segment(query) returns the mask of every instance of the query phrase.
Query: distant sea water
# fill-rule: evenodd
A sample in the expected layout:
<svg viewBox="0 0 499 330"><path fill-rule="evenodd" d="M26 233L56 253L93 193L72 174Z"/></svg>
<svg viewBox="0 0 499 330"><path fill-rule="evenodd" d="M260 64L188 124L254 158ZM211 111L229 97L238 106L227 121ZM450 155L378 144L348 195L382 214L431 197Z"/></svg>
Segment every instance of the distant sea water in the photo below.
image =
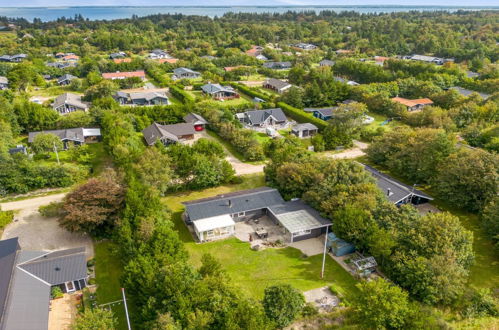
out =
<svg viewBox="0 0 499 330"><path fill-rule="evenodd" d="M24 18L31 21L35 18L39 18L43 21L52 21L62 17L73 17L76 15L81 14L84 18L92 20L108 20L130 18L134 15L141 17L156 14L172 14L179 13L187 15L196 15L213 17L217 16L219 17L228 12L267 13L283 13L289 11L312 11L319 12L325 10L330 10L338 12L345 11L355 11L361 13L382 13L416 11L437 11L444 10L453 12L461 9L466 10L481 10L490 9L499 10L499 6L468 6L464 7L450 6L384 6L380 5L374 6L366 6L240 6L242 7L234 6L160 6L99 6L77 7L0 7L0 16Z"/></svg>

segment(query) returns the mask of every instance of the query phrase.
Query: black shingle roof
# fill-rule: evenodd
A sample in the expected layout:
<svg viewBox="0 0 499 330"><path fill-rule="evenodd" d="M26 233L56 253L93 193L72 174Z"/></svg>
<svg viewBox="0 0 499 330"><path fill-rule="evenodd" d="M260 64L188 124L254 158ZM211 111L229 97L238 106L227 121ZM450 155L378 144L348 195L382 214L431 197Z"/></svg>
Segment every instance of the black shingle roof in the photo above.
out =
<svg viewBox="0 0 499 330"><path fill-rule="evenodd" d="M284 200L276 189L267 187L257 188L258 189L245 190L223 195L219 195L214 197L186 202L183 203L191 221L227 214L231 214L241 212L266 208L275 205L283 204Z"/></svg>
<svg viewBox="0 0 499 330"><path fill-rule="evenodd" d="M408 185L404 184L397 180L387 175L382 173L375 169L367 165L362 164L365 168L376 180L377 185L386 195L389 200L395 204L399 202L412 195L421 197L429 200L433 200L432 197Z"/></svg>
<svg viewBox="0 0 499 330"><path fill-rule="evenodd" d="M13 238L0 241L0 324L2 324L4 312L6 305L11 280L16 260L17 251L20 249L17 236L16 238Z"/></svg>

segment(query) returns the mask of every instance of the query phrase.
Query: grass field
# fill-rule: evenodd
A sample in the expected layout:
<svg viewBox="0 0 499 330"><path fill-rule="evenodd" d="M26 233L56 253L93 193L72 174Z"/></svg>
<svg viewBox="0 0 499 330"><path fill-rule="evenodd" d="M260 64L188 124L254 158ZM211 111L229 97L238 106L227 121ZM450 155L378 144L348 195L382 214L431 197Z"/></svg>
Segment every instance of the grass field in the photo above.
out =
<svg viewBox="0 0 499 330"><path fill-rule="evenodd" d="M117 256L117 246L110 241L103 241L94 243L95 257L95 266L96 282L98 286L96 294L97 298L97 302L99 305L120 300L122 299L120 280L123 268L123 266L120 261L122 260L118 254ZM125 312L123 303L112 305L112 310L118 321L118 329L127 329Z"/></svg>
<svg viewBox="0 0 499 330"><path fill-rule="evenodd" d="M288 283L301 290L305 291L327 285L332 286L337 291L348 297L354 296L357 290L355 286L356 281L331 258L327 257L325 279L320 278L322 255L310 257L303 257L301 251L293 248L267 249L260 251L252 251L249 244L234 238L208 243L196 244L181 218L183 207L181 202L244 189L254 188L264 185L263 176L259 175L245 176L242 184L230 185L198 191L182 193L165 197L164 201L172 211L175 225L191 257L191 261L194 266L199 266L202 254L209 253L216 257L221 263L234 284L240 288L247 295L257 299L262 298L265 287L278 283Z"/></svg>
<svg viewBox="0 0 499 330"><path fill-rule="evenodd" d="M370 112L368 112L367 115L374 118L375 120L371 123L365 126L367 127L365 128L375 130L380 127L382 127L387 131L393 130L394 128L406 125L397 120L393 120L385 125L381 125L384 121L388 119L386 116Z"/></svg>
<svg viewBox="0 0 499 330"><path fill-rule="evenodd" d="M105 150L103 143L91 143L87 144L91 155L91 159L88 165L92 168L92 175L96 175L100 174L105 167L108 162L109 164L110 159ZM59 151L59 159L61 163L69 163L78 164L78 162L70 160L70 155L68 151ZM56 154L53 152L49 154L50 158L42 160L39 160L42 162L53 163L57 162Z"/></svg>

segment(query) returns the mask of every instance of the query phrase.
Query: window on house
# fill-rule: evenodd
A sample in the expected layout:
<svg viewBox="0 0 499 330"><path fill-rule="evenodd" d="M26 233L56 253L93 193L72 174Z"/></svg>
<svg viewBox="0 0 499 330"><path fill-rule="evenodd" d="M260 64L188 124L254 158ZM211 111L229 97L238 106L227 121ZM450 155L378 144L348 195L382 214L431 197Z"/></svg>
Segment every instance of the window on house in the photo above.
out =
<svg viewBox="0 0 499 330"><path fill-rule="evenodd" d="M311 234L311 230L304 230L297 232L293 233L294 238L295 237L302 236L306 235Z"/></svg>

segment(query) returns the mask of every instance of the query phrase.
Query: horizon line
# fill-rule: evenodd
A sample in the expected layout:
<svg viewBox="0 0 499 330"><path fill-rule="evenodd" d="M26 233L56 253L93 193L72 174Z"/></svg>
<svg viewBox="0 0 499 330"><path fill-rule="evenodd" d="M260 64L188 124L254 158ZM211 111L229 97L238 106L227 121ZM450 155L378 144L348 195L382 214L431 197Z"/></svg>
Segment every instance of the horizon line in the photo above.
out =
<svg viewBox="0 0 499 330"><path fill-rule="evenodd" d="M368 5L370 4L358 5L289 5L284 5L209 5L205 6L199 5L99 5L77 6L1 6L0 9L7 8L19 8L48 9L81 8L96 8L94 7L109 8L117 7L120 8L336 8L367 7L371 8L382 7L394 7L398 8L403 7L452 8L499 8L499 5L428 5L420 4L416 5L396 4L378 4Z"/></svg>

